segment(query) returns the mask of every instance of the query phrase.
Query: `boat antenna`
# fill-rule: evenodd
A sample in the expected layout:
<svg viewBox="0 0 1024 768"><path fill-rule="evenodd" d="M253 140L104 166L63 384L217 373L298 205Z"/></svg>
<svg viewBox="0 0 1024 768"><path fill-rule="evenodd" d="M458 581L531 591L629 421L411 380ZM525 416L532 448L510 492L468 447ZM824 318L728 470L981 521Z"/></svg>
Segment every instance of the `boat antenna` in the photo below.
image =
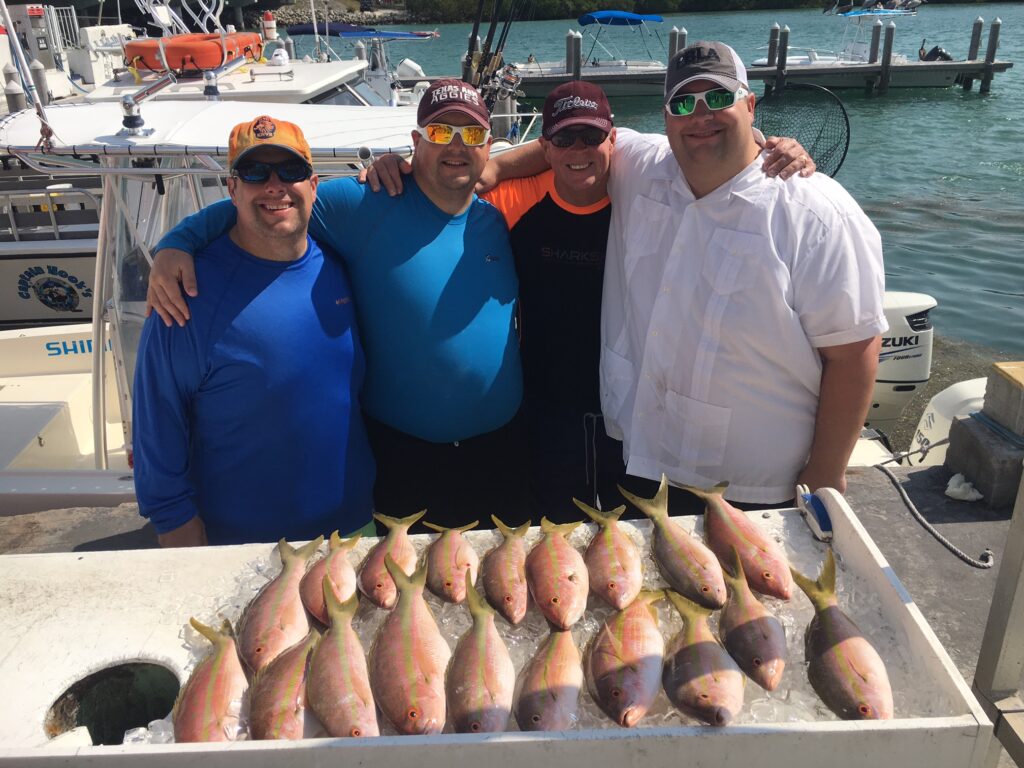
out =
<svg viewBox="0 0 1024 768"><path fill-rule="evenodd" d="M494 35L500 12L502 0L493 0L492 5L491 16L488 31L484 43L480 58L474 72L472 84L478 87L482 78L483 73L490 59L491 46L494 39Z"/></svg>
<svg viewBox="0 0 1024 768"><path fill-rule="evenodd" d="M467 50L463 68L463 80L467 82L472 82L474 68L473 61L473 56L477 51L477 46L478 36L484 8L485 0L479 0L477 12L470 37L467 43Z"/></svg>
<svg viewBox="0 0 1024 768"><path fill-rule="evenodd" d="M40 130L41 137L38 145L47 150L51 149L54 132L47 117L46 112L33 81L31 77L25 77L30 71L19 36L14 33L15 28L11 19L6 1L0 0L0 12L2 12L3 22L9 33L9 37L18 67L27 95L31 99L36 113L41 123Z"/></svg>

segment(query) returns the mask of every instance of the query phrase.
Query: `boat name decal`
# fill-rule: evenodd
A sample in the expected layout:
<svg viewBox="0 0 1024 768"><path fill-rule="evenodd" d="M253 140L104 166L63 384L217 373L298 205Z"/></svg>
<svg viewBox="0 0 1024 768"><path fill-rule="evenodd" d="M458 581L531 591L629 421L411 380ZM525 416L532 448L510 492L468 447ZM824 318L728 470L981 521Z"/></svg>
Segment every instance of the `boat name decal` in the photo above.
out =
<svg viewBox="0 0 1024 768"><path fill-rule="evenodd" d="M556 101L553 108L552 117L556 117L563 112L566 111L579 108L583 109L598 110L598 102L577 96L567 96Z"/></svg>
<svg viewBox="0 0 1024 768"><path fill-rule="evenodd" d="M882 348L900 348L914 346L918 346L920 342L920 336L905 336L903 337L884 337L882 340Z"/></svg>
<svg viewBox="0 0 1024 768"><path fill-rule="evenodd" d="M81 339L52 341L45 343L46 356L61 356L70 355L91 354L93 348L92 339ZM112 342L108 339L105 346L108 350L112 349Z"/></svg>
<svg viewBox="0 0 1024 768"><path fill-rule="evenodd" d="M91 298L93 294L92 289L81 279L56 265L36 266L28 267L19 275L17 288L19 298L26 300L36 299L48 308L58 312L81 312L79 305L83 298Z"/></svg>

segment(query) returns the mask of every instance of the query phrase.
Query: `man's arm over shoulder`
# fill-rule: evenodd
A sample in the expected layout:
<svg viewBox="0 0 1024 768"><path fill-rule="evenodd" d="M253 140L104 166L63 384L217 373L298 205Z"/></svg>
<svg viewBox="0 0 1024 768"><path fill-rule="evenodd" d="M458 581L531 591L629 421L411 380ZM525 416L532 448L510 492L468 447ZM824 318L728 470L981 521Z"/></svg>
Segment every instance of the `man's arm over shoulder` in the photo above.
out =
<svg viewBox="0 0 1024 768"><path fill-rule="evenodd" d="M359 210L364 200L372 204L385 205L397 203L383 195L380 200L375 201L373 192L352 177L330 179L319 184L309 223L309 233L318 243L326 245L342 256L346 253L345 242L359 231L361 224ZM401 226L405 223L395 222L396 226Z"/></svg>
<svg viewBox="0 0 1024 768"><path fill-rule="evenodd" d="M135 487L141 515L150 519L159 536L177 531L198 516L194 487L189 477L190 401L198 389L203 373L200 332L196 321L183 328L166 326L151 316L145 324L138 349L133 396L133 442ZM185 538L170 536L170 543L200 543L191 536ZM184 530L195 533L195 523Z"/></svg>

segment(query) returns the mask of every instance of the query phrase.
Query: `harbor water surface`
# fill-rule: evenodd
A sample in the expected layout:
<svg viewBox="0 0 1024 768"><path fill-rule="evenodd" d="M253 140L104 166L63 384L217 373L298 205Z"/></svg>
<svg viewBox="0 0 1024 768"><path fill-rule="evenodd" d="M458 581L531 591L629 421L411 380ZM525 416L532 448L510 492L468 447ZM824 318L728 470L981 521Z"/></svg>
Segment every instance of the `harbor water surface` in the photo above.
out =
<svg viewBox="0 0 1024 768"><path fill-rule="evenodd" d="M917 16L897 19L894 51L915 59L923 38L928 49L940 44L956 59L966 59L973 21L981 15L985 21L981 50L984 55L990 21L999 16L1003 22L997 58L1014 62L1015 67L995 78L990 94L954 89L895 89L882 98L848 90L839 92L849 112L851 135L849 154L837 177L859 202L881 231L885 248L887 289L927 292L940 302L932 318L938 334L1016 357L1024 355L1024 15L1024 3L1002 3L923 6ZM846 20L814 9L668 15L650 49L654 57L664 60L671 26L686 27L690 40L719 39L732 44L746 63L764 55L772 23L791 27L790 46L834 50L841 46ZM579 28L574 20L514 22L504 54L507 61L524 61L531 52L539 61L564 59L566 31ZM413 58L430 76L459 73L471 24L439 25L440 39L390 49L392 59ZM655 98L613 99L617 125L653 132L664 130L660 101ZM619 47L628 59L645 57L641 36L624 29L611 29L601 35L625 42ZM423 24L392 27L407 30L424 28ZM591 48L584 37L584 56ZM598 47L594 55L608 58Z"/></svg>

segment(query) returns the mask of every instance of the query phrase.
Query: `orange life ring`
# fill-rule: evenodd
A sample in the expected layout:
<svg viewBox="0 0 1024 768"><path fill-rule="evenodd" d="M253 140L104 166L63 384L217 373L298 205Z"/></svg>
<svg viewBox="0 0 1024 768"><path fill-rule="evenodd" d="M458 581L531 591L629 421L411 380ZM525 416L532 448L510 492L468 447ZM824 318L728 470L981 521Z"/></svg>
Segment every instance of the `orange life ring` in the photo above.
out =
<svg viewBox="0 0 1024 768"><path fill-rule="evenodd" d="M135 68L161 72L167 70L160 58L159 49L162 40L165 57L170 69L176 72L209 70L214 69L227 62L243 56L252 60L258 60L262 55L263 42L259 34L248 32L237 32L223 35L217 34L195 33L177 35L166 38L143 38L124 42L126 64Z"/></svg>

